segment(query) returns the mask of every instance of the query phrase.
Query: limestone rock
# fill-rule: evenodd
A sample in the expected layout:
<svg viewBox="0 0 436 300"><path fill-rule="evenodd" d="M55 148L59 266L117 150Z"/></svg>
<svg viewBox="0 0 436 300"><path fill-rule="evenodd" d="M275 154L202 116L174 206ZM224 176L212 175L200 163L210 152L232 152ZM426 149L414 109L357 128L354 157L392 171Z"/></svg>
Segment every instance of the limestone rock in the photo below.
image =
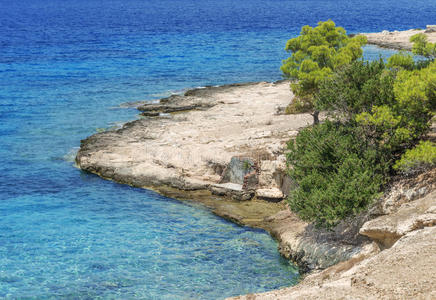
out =
<svg viewBox="0 0 436 300"><path fill-rule="evenodd" d="M244 178L246 175L255 171L255 163L253 159L246 157L232 157L229 163L223 172L221 183L230 182L240 184L240 185L244 184Z"/></svg>
<svg viewBox="0 0 436 300"><path fill-rule="evenodd" d="M282 161L274 160L262 160L260 163L259 185L261 188L268 187L274 187L279 188L282 184L283 177L285 174L285 165Z"/></svg>
<svg viewBox="0 0 436 300"><path fill-rule="evenodd" d="M290 176L285 174L282 178L281 188L280 186L280 188L285 197L287 197L292 191L296 187L296 183L294 181Z"/></svg>
<svg viewBox="0 0 436 300"><path fill-rule="evenodd" d="M262 199L275 202L281 201L284 197L284 195L280 189L276 188L272 188L270 189L257 189L256 192L256 197Z"/></svg>
<svg viewBox="0 0 436 300"><path fill-rule="evenodd" d="M229 197L235 200L244 201L249 200L253 197L253 193L242 189L242 185L233 183L224 183L222 184L215 184L210 186L210 189L213 194L216 195Z"/></svg>
<svg viewBox="0 0 436 300"><path fill-rule="evenodd" d="M320 272L308 276L299 284L293 287L262 293L230 298L236 300L283 300L294 299L298 300L355 299L436 299L435 285L436 277L434 270L436 259L436 227L428 227L411 232L402 237L394 246L378 253L374 251L372 256L358 255L349 260Z"/></svg>
<svg viewBox="0 0 436 300"><path fill-rule="evenodd" d="M286 134L311 123L311 118L309 114L293 115L275 115L275 106L286 106L292 97L288 81L274 83L255 83L237 84L191 90L182 95L176 95L142 105L141 109L155 116L126 123L121 129L95 134L82 141L81 147L76 156L76 165L82 169L119 182L137 186L157 189L163 186L184 190L207 189L212 185L219 183L225 167L232 157L252 157L251 166L257 159L256 153L268 153L267 148L281 149L289 138ZM244 170L244 161L234 161L222 182L233 182L242 185L246 175L255 171L253 167ZM247 191L256 190L255 178L247 178ZM169 117L162 117L162 113L179 112ZM272 121L265 132L265 122ZM251 139L252 135L258 138Z"/></svg>
<svg viewBox="0 0 436 300"><path fill-rule="evenodd" d="M412 50L412 44L410 41L410 37L414 35L419 33L423 33L427 36L428 40L432 43L436 41L436 31L431 27L425 30L421 30L413 29L404 31L400 31L390 32L386 30L376 33L365 33L361 35L367 36L368 44L379 45L377 46L383 47L402 50Z"/></svg>
<svg viewBox="0 0 436 300"><path fill-rule="evenodd" d="M436 222L436 215L433 211L436 204L436 192L432 192L423 198L404 204L394 213L376 218L365 223L360 230L360 234L367 236L381 244L384 247L390 247L400 238L410 232L427 226L433 226Z"/></svg>
<svg viewBox="0 0 436 300"><path fill-rule="evenodd" d="M406 177L395 181L386 194L381 200L378 204L380 209L379 214L390 214L396 212L400 206L404 204L422 197L426 195L436 188L436 168L425 172L412 177Z"/></svg>
<svg viewBox="0 0 436 300"><path fill-rule="evenodd" d="M257 189L258 183L258 175L256 171L254 171L244 176L243 189L247 191L254 191Z"/></svg>
<svg viewBox="0 0 436 300"><path fill-rule="evenodd" d="M202 110L207 109L213 106L214 105L210 104L196 103L197 104L185 105L173 105L151 104L145 104L141 106L138 107L138 110L142 111L141 115L146 116L153 116L158 115L161 113L170 113L186 111L195 110Z"/></svg>
<svg viewBox="0 0 436 300"><path fill-rule="evenodd" d="M350 238L348 232L351 228L345 227L335 232L325 230L317 229L300 219L288 209L287 209L265 219L270 225L270 231L275 238L279 241L279 252L285 257L292 260L299 265L301 271L307 271L317 269L323 269L342 261L348 260L356 254L361 252L367 240L358 238L356 239ZM353 230L358 231L358 223Z"/></svg>

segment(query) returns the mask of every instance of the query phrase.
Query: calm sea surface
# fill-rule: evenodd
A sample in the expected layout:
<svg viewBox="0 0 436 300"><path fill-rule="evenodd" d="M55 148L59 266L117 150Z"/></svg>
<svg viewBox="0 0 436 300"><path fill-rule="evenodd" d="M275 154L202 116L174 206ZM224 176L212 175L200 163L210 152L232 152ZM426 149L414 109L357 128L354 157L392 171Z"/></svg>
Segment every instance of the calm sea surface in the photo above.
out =
<svg viewBox="0 0 436 300"><path fill-rule="evenodd" d="M314 0L238 0L199 1L181 0L77 0L33 0L11 1L0 0L0 298L31 299L220 299L233 295L263 291L293 284L297 280L296 269L277 254L275 242L264 232L239 227L216 217L202 207L169 199L148 191L108 182L74 168L73 159L80 140L102 128L117 126L136 117L138 111L119 107L122 102L159 98L190 87L238 82L280 79L279 65L286 54L283 50L286 40L298 33L300 26L331 18L351 32L420 28L435 23L436 1ZM369 46L364 54L371 59L392 52Z"/></svg>

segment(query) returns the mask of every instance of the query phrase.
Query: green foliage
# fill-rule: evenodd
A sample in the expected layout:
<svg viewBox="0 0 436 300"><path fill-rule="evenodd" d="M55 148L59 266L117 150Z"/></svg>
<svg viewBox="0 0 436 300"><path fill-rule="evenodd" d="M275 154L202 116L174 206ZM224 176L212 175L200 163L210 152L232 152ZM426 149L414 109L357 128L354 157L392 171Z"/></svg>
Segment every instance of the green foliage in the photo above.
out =
<svg viewBox="0 0 436 300"><path fill-rule="evenodd" d="M351 120L355 114L371 111L373 105L377 105L390 104L394 102L394 98L393 87L396 73L387 71L383 60L371 62L356 61L349 65L345 66L336 71L334 75L327 79L320 85L320 89L317 95L316 105L319 110L325 110L336 113L342 119Z"/></svg>
<svg viewBox="0 0 436 300"><path fill-rule="evenodd" d="M436 62L433 62L426 68L419 70L409 71L403 70L398 73L394 86L394 92L396 100L395 104L392 109L401 119L399 126L410 129L411 134L411 139L416 140L422 137L429 129L432 112L436 107Z"/></svg>
<svg viewBox="0 0 436 300"><path fill-rule="evenodd" d="M436 43L432 43L428 42L428 39L426 35L422 33L419 34L414 35L410 38L410 42L414 43L413 44L412 51L414 54L423 56L428 58L434 60L436 56Z"/></svg>
<svg viewBox="0 0 436 300"><path fill-rule="evenodd" d="M299 36L288 41L285 49L292 53L288 59L284 60L281 69L286 78L298 80L290 85L294 93L300 102L305 103L298 106L305 109L311 109L314 105L314 96L318 91L320 83L327 77L331 76L335 70L356 60L363 55L361 47L366 43L366 38L362 36L348 37L345 30L341 27L337 27L333 21L329 20L325 22L319 22L317 27L311 27L307 25L303 27Z"/></svg>
<svg viewBox="0 0 436 300"><path fill-rule="evenodd" d="M413 170L429 167L436 166L436 144L432 142L428 141L421 141L415 148L407 150L403 155L400 160L397 161L394 166L394 169L407 173L413 172Z"/></svg>
<svg viewBox="0 0 436 300"><path fill-rule="evenodd" d="M411 70L415 68L415 63L413 57L408 53L404 52L400 52L391 56L388 60L387 68L395 68L402 69Z"/></svg>
<svg viewBox="0 0 436 300"><path fill-rule="evenodd" d="M428 60L417 62L408 54L400 53L391 57L386 65L383 61L367 62L356 60L360 55L359 51L363 41L355 41L343 36L346 32L341 28L336 28L332 21L322 22L315 28L305 26L298 38L288 41L287 50L294 52L282 67L283 72L291 78L300 80L291 86L298 99L288 109L296 112L302 109L317 111L324 110L328 111L334 120L302 130L294 141L288 143L289 152L287 158L289 175L296 181L297 187L289 196L289 205L302 219L314 222L317 226L331 227L343 219L364 210L379 193L388 177L396 170L407 172L414 169L436 164L436 144L424 141L410 151L428 131L436 106L436 61ZM434 58L433 44L427 42L425 36L413 36L414 53Z"/></svg>
<svg viewBox="0 0 436 300"><path fill-rule="evenodd" d="M413 140L413 136L411 130L403 125L401 122L402 118L394 113L390 107L386 105L380 106L373 106L371 113L365 112L356 116L356 122L362 126L365 130L365 137L371 140L374 145L377 146L378 150L389 155L399 150L404 144Z"/></svg>
<svg viewBox="0 0 436 300"><path fill-rule="evenodd" d="M247 160L244 160L243 163L243 167L244 171L248 171L252 166L251 162Z"/></svg>
<svg viewBox="0 0 436 300"><path fill-rule="evenodd" d="M333 112L338 116L338 120L355 120L364 131L364 137L380 151L384 152L388 155L399 152L403 148L413 146L420 137L427 132L432 115L432 111L436 106L436 63L432 62L427 68L408 70L387 69L382 60L374 62L365 62L357 61L348 66L342 68L321 84L316 103L319 109Z"/></svg>
<svg viewBox="0 0 436 300"><path fill-rule="evenodd" d="M414 101L422 101L417 105L422 105L430 107L430 109L436 109L436 61L433 61L425 68L419 70L409 71L402 71L398 74L395 86L394 85L395 94L402 105L413 104Z"/></svg>
<svg viewBox="0 0 436 300"><path fill-rule="evenodd" d="M378 194L383 181L382 175L385 171L385 165L380 161L376 151L367 144L360 137L359 129L353 126L328 121L317 126L306 128L300 132L295 141L288 142L287 162L293 168L289 168L289 174L299 186L290 195L288 200L291 209L299 215L303 220L314 221L317 226L330 227L347 217L356 214L366 208Z"/></svg>

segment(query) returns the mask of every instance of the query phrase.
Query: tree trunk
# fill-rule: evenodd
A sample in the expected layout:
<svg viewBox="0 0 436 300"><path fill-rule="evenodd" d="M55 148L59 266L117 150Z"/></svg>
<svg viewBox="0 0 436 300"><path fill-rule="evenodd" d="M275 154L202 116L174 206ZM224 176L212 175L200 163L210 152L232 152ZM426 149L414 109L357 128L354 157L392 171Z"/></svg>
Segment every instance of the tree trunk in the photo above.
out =
<svg viewBox="0 0 436 300"><path fill-rule="evenodd" d="M318 125L319 123L319 111L315 110L312 114L313 118L313 125Z"/></svg>

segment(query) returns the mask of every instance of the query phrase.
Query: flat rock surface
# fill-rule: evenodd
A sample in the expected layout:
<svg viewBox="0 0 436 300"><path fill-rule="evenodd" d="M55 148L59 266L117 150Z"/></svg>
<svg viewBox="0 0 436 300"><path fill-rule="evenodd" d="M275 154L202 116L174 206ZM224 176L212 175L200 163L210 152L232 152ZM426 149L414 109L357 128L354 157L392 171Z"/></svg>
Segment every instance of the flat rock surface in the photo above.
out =
<svg viewBox="0 0 436 300"><path fill-rule="evenodd" d="M309 114L293 115L276 115L277 107L287 106L293 97L288 82L284 81L276 83L252 83L200 89L189 91L183 96L173 96L170 100L164 99L164 107L170 101L173 108L180 102L182 106L201 104L202 110L195 109L171 114L164 117L147 117L128 123L121 129L96 134L82 141L81 147L76 158L76 163L80 168L120 182L142 187L149 187L165 185L183 190L207 189L209 185L219 183L223 169L233 156L248 156L261 161L262 156L273 157L282 153L287 141L296 134L296 130L311 123L312 119Z"/></svg>
<svg viewBox="0 0 436 300"><path fill-rule="evenodd" d="M394 31L392 32L386 31L375 33L362 33L362 35L366 36L368 40L368 44L371 44L387 48L403 50L412 50L412 43L410 43L410 37L416 34L420 33L424 33L428 37L428 41L433 43L436 42L436 32L431 32L425 33L426 30L416 29L410 29L412 30L400 31Z"/></svg>
<svg viewBox="0 0 436 300"><path fill-rule="evenodd" d="M238 191L242 191L242 185L234 183L229 182L227 183L213 185L216 187L220 187L226 189Z"/></svg>

